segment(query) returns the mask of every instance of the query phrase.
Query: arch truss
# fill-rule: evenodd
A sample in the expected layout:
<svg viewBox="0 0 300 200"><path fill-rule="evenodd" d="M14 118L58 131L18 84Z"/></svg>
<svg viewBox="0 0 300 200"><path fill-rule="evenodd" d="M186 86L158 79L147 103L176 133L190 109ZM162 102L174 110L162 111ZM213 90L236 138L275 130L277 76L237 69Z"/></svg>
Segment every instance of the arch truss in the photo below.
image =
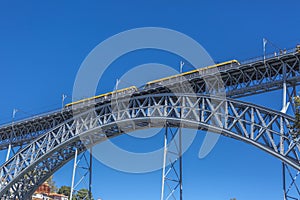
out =
<svg viewBox="0 0 300 200"><path fill-rule="evenodd" d="M290 130L294 123L293 118L287 115L251 104L241 102L236 100L200 95L176 94L157 94L134 97L127 99L121 99L112 103L105 104L81 113L74 114L74 117L62 123L51 129L33 141L1 166L0 171L2 175L2 179L0 183L0 197L6 199L28 199L41 183L45 181L48 177L74 157L74 153L76 149L80 153L95 144L118 135L136 130L154 127L164 127L167 122L169 126L177 127L198 129L211 131L249 143L267 152L280 159L297 170L300 170L299 145L299 136L291 134Z"/></svg>

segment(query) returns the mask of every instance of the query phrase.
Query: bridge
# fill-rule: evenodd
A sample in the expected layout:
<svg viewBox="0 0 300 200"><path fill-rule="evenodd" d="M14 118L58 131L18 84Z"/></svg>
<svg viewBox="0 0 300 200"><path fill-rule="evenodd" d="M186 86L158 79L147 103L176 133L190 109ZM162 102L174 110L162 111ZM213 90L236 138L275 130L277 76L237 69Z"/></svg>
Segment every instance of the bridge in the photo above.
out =
<svg viewBox="0 0 300 200"><path fill-rule="evenodd" d="M165 80L137 91L133 94L126 94L113 96L109 99L84 104L74 107L67 107L0 126L0 149L5 151L19 146L19 151L12 155L0 168L2 179L0 185L0 199L29 199L38 186L69 161L76 155L99 143L112 137L137 130L156 127L164 127L167 133L169 128L187 128L199 130L208 130L252 145L268 153L282 161L283 165L283 180L284 199L300 199L300 193L294 177L290 172L290 168L296 171L300 172L300 136L292 131L295 121L294 117L285 114L286 108L281 111L276 111L246 102L239 101L237 98L283 89L286 101L282 103L286 106L288 101L293 106L293 98L296 94L296 86L300 84L300 52L296 49L291 49L283 54L268 56L263 59L256 59L233 66L223 66L216 68L210 68L195 74L191 74L183 78L179 76ZM168 194L164 189L168 174L165 165L163 169L162 199L182 199L182 177L178 176L177 185ZM295 187L299 194L289 194L290 187ZM117 106L112 106L114 98L118 99ZM181 162L179 149L179 158L173 162ZM178 197L174 191L179 190ZM286 180L291 177L290 183Z"/></svg>

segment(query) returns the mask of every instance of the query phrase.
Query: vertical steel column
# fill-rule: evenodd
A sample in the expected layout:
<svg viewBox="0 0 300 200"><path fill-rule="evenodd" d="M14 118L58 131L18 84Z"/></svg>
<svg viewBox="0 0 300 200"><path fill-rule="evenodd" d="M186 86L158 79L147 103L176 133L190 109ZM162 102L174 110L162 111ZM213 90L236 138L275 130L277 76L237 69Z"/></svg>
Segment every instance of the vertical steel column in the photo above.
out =
<svg viewBox="0 0 300 200"><path fill-rule="evenodd" d="M70 200L71 200L74 195L75 191L77 191L79 186L81 187L84 186L84 188L88 189L88 193L86 194L85 199L92 199L92 148L91 146L90 151L86 151L79 155L77 149L75 150L75 154L73 170L71 188ZM76 173L77 173L81 176L76 179L76 178ZM89 154L89 158L88 159L87 154ZM87 178L89 179L87 183Z"/></svg>
<svg viewBox="0 0 300 200"><path fill-rule="evenodd" d="M181 142L182 144L181 128L178 128L174 134L170 127L168 123L166 123L164 137L164 155L163 160L162 179L161 200L167 200L171 198L176 200L177 199L183 200L182 179L182 151ZM170 146L171 141L174 145Z"/></svg>
<svg viewBox="0 0 300 200"><path fill-rule="evenodd" d="M89 165L89 200L93 199L92 198L92 148L91 146L89 153L90 157L88 158L90 158Z"/></svg>
<svg viewBox="0 0 300 200"><path fill-rule="evenodd" d="M286 163L282 162L282 172L283 182L283 186L284 200L287 200L286 191L285 175L285 164Z"/></svg>
<svg viewBox="0 0 300 200"><path fill-rule="evenodd" d="M300 199L300 192L296 183L296 179L299 174L299 171L296 172L296 175L293 175L290 170L288 165L286 165L283 161L282 164L282 174L283 194L284 200L292 199L295 200ZM296 95L296 86L294 85L290 86L292 87L291 95L289 92L289 88L287 87L286 74L286 65L287 64L283 63L283 91L282 108L281 113L286 113L290 104L292 104L292 110L295 115L295 110L293 102L293 97L297 96ZM286 178L287 180L286 174L287 171L289 176L288 176L291 180L291 182L288 187L287 189L287 187ZM297 193L298 197L294 197L290 195L292 188L296 188L295 189L294 193Z"/></svg>
<svg viewBox="0 0 300 200"><path fill-rule="evenodd" d="M297 185L296 182L296 180L300 173L299 171L295 172L297 173L293 175L293 174L291 170L293 169L288 167L290 166L283 164L283 177L284 177L283 181L284 199L285 200L299 200L300 198L300 190ZM286 175L287 173L291 181L289 185L288 184L288 188L286 182L286 181Z"/></svg>
<svg viewBox="0 0 300 200"><path fill-rule="evenodd" d="M282 108L281 112L284 113L286 113L287 109L286 100L287 93L286 80L286 66L287 65L283 64L283 95L282 104ZM286 181L285 172L285 164L286 163L282 162L282 172L283 182L283 186L284 200L287 200L286 191L286 186L285 179Z"/></svg>
<svg viewBox="0 0 300 200"><path fill-rule="evenodd" d="M182 166L182 128L180 124L179 131L179 160L180 170L179 168L180 176L180 200L184 199L183 198L183 184L181 183L183 183L182 179L183 181ZM182 60L180 63L180 73L184 72L183 71L184 63ZM181 110L181 118L182 116L182 108ZM182 102L181 103L182 105Z"/></svg>
<svg viewBox="0 0 300 200"><path fill-rule="evenodd" d="M78 152L76 147L74 161L73 169L72 178L71 189L70 196L69 200L72 200L74 189L75 176L76 172L77 164L77 156Z"/></svg>
<svg viewBox="0 0 300 200"><path fill-rule="evenodd" d="M283 63L283 95L282 104L282 108L281 112L286 113L288 105L287 102L287 90L286 75L286 65L287 64Z"/></svg>
<svg viewBox="0 0 300 200"><path fill-rule="evenodd" d="M10 156L11 148L11 144L9 144L6 157L5 162L8 161L8 160Z"/></svg>
<svg viewBox="0 0 300 200"><path fill-rule="evenodd" d="M164 150L163 161L162 176L162 183L161 196L161 200L164 200L164 196L165 180L165 171L166 167L167 151L167 130L168 132L167 128L167 124L165 127L164 142Z"/></svg>
<svg viewBox="0 0 300 200"><path fill-rule="evenodd" d="M180 176L180 200L184 199L183 198L183 189L182 180L183 176L182 171L182 129L180 125L179 132L179 157L180 155L179 160L180 170L179 168Z"/></svg>

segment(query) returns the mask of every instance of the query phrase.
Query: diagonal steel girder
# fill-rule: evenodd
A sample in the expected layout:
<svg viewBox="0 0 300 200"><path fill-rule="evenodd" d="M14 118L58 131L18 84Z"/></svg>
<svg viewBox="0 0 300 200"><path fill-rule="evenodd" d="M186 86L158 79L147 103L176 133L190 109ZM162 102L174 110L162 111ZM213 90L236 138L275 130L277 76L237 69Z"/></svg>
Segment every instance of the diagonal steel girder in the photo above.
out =
<svg viewBox="0 0 300 200"><path fill-rule="evenodd" d="M91 146L107 139L121 134L147 128L156 127L163 127L167 121L170 126L214 131L217 133L240 140L255 146L269 153L298 170L300 170L299 147L299 142L300 136L291 134L289 130L294 124L294 119L287 115L251 104L235 100L202 95L182 94L157 94L134 97L118 101L114 104L108 103L81 113L49 130L24 148L0 167L0 172L3 176L0 185L0 197L6 199L28 199L41 183L73 157L76 147L80 153Z"/></svg>
<svg viewBox="0 0 300 200"><path fill-rule="evenodd" d="M275 56L265 60L256 60L237 66L223 66L206 70L185 76L185 81L182 81L182 78L175 78L156 83L162 87L155 86L147 87L135 96L160 93L166 93L169 89L174 90L185 86L190 87L191 85L195 93L200 94L212 94L220 92L214 87L207 87L207 85L216 86L221 85L220 89L225 91L227 97L233 98L237 98L270 91L282 88L284 66L286 69L286 77L288 86L297 86L300 82L300 54L293 50L292 49L291 53ZM62 109L29 118L13 123L0 126L0 150L7 149L9 145L16 146L27 144L34 139L45 133L54 127L66 120L71 119L73 115L71 111L67 109ZM90 105L84 105L82 109L84 110L89 109ZM214 91L210 91L206 88L214 88ZM102 104L105 102L100 102L98 103Z"/></svg>

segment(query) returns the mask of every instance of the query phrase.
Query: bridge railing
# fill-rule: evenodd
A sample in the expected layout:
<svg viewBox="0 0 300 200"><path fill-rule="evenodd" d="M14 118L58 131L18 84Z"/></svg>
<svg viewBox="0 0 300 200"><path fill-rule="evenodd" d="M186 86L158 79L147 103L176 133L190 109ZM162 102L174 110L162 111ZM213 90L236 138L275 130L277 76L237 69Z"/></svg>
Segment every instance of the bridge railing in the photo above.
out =
<svg viewBox="0 0 300 200"><path fill-rule="evenodd" d="M4 128L5 127L12 126L12 124L16 124L24 122L29 121L43 117L47 116L48 115L53 115L54 113L58 113L63 111L64 109L65 108L61 108L57 109L51 110L44 112L42 112L37 114L33 114L30 116L16 120L17 121L4 122L0 124L0 127Z"/></svg>
<svg viewBox="0 0 300 200"><path fill-rule="evenodd" d="M288 54L291 54L296 53L297 49L298 48L293 48L285 50L276 51L273 53L266 54L265 57L263 56L254 57L240 62L242 65L245 64L249 64L255 62L262 61L265 59L263 58L268 59L273 58L281 56Z"/></svg>
<svg viewBox="0 0 300 200"><path fill-rule="evenodd" d="M23 119L20 119L16 121L12 122L13 121L0 123L0 125L2 128L12 126L12 123L16 124L24 122L29 121L40 118L40 117L44 117L51 114L52 115L55 113L63 112L65 109L66 108L58 108L60 109L56 109L52 110L42 113L30 116ZM298 51L300 51L300 49L298 48L290 48L290 49L278 51L265 55L265 59L275 58L278 57L290 54L294 54ZM260 61L264 61L264 56L259 56L253 58L242 61L240 61L241 65L249 64L252 63ZM200 72L203 74L199 74L204 76L206 76L204 75L217 73L220 71L215 68L210 68L212 69L207 69ZM178 79L178 78L167 80L169 81L168 84L178 81L182 81L182 77L178 77L181 79L179 80ZM225 71L228 68L232 68L233 66L231 65L229 65L224 68ZM235 66L233 67L237 67L239 66ZM193 77L188 77L191 78Z"/></svg>

